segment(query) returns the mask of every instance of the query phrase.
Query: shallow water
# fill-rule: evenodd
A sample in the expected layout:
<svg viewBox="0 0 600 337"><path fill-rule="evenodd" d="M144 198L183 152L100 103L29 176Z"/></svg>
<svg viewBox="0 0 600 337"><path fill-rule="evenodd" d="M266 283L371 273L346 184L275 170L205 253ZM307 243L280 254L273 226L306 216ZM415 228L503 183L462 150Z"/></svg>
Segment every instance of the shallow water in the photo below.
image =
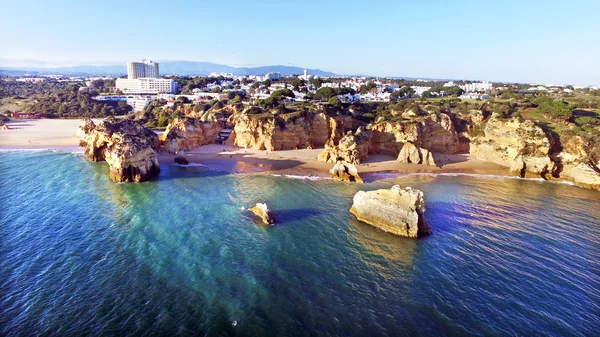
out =
<svg viewBox="0 0 600 337"><path fill-rule="evenodd" d="M357 336L435 335L592 335L600 329L600 193L562 184L523 180L468 176L394 175L366 177L370 183L363 186L274 174L230 174L231 166L185 167L163 164L159 180L140 184L116 184L108 181L106 164L87 162L81 155L46 152L0 152L0 335L270 335L275 336L334 335ZM398 183L424 190L427 209L426 216L435 233L419 241L397 237L355 220L349 211L355 191L385 188ZM268 202L280 223L272 227L261 226L245 210L257 202Z"/></svg>

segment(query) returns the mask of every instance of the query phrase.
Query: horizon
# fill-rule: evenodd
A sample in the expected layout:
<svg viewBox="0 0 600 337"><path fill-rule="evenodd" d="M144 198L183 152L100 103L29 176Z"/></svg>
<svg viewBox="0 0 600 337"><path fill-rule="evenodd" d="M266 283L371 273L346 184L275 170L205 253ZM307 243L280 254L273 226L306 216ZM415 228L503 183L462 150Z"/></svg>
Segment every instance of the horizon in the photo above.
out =
<svg viewBox="0 0 600 337"><path fill-rule="evenodd" d="M8 32L25 20L36 21L36 26L21 25L19 34L4 34L3 39L4 52L0 61L0 68L56 68L86 65L118 65L144 58L164 62L204 62L239 67L256 67L280 65L322 70L341 75L446 79L465 79L479 81L520 83L544 83L580 85L599 85L600 68L596 66L600 47L592 43L600 26L594 15L600 4L582 0L567 4L556 1L532 1L524 4L514 1L493 4L468 1L455 1L450 4L435 1L428 4L402 4L378 1L366 5L359 2L343 2L344 6L328 3L270 3L250 4L234 2L225 9L222 4L165 3L133 1L124 5L109 0L105 4L57 2L50 6L41 1L4 4L6 10L0 13L0 28ZM176 11L176 20L161 14L183 6L187 11ZM129 24L131 17L147 20L136 28ZM273 20L255 20L265 13L273 14ZM113 39L120 36L135 36L135 39ZM361 8L356 12L345 13L351 7ZM101 41L101 37L109 37L108 42ZM115 13L114 7L124 8Z"/></svg>

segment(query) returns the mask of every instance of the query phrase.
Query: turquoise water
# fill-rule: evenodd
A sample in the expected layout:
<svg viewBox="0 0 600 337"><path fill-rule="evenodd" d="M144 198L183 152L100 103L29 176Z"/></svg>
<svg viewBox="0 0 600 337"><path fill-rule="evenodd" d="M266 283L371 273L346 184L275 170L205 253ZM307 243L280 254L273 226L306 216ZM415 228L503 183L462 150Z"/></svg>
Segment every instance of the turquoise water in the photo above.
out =
<svg viewBox="0 0 600 337"><path fill-rule="evenodd" d="M14 336L47 335L238 335L297 336L320 335L359 336L432 335L521 335L590 336L600 331L600 193L562 184L468 176L406 176L402 177L366 176L371 183L361 186L322 180L316 181L266 174L229 174L235 169L223 163L211 163L204 167L161 166L160 180L139 184L116 184L108 181L106 164L87 162L82 156L68 153L38 152L0 152L0 335ZM424 190L428 217L435 234L418 241L394 236L355 220L348 212L355 191L390 187L397 183ZM269 203L280 223L272 227L261 226L244 209L260 201Z"/></svg>

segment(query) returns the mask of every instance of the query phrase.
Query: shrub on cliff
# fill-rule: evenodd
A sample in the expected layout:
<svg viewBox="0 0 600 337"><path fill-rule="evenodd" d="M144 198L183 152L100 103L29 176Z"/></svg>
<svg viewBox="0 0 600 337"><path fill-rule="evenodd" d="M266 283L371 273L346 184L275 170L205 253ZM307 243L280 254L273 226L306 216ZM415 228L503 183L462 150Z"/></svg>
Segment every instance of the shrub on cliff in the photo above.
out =
<svg viewBox="0 0 600 337"><path fill-rule="evenodd" d="M544 96L536 99L534 103L538 104L537 111L543 114L549 115L551 118L556 119L563 121L567 121L572 118L573 114L572 110L567 103L561 100L554 100L548 97Z"/></svg>

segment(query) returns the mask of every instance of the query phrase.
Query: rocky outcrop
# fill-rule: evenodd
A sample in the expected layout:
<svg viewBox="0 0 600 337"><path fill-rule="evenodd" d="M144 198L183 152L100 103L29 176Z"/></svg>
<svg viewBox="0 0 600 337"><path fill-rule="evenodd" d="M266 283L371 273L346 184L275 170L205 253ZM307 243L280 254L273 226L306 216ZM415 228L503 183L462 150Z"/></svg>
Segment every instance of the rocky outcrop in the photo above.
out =
<svg viewBox="0 0 600 337"><path fill-rule="evenodd" d="M182 150L190 150L203 145L214 143L221 129L219 123L213 122L203 122L196 118L185 117L183 118L176 118L170 123L168 125L165 131L160 137L160 146L161 150L172 153L176 153Z"/></svg>
<svg viewBox="0 0 600 337"><path fill-rule="evenodd" d="M403 145L403 146L398 156L397 161L404 163L423 164L421 165L437 166L434 160L432 153L428 149L419 148L412 143L408 142Z"/></svg>
<svg viewBox="0 0 600 337"><path fill-rule="evenodd" d="M354 121L351 116L330 117L323 113L307 113L301 114L295 113L275 115L269 112L261 114L243 114L235 120L234 134L235 134L234 144L241 147L273 151L323 147L329 139L339 140L345 131L353 127Z"/></svg>
<svg viewBox="0 0 600 337"><path fill-rule="evenodd" d="M269 209L267 205L264 203L258 203L253 207L248 210L250 211L260 218L264 224L269 225L273 224L275 221L275 219L272 213Z"/></svg>
<svg viewBox="0 0 600 337"><path fill-rule="evenodd" d="M525 177L528 173L548 179L554 167L554 162L550 159L551 143L544 131L531 120L522 120L518 118L503 119L491 117L483 129L483 134L471 139L470 154L475 158L495 163L504 166L509 167L509 171L513 174Z"/></svg>
<svg viewBox="0 0 600 337"><path fill-rule="evenodd" d="M557 160L560 164L560 178L568 180L579 186L594 189L600 191L600 162L594 162L587 150L588 145L581 136L574 136L562 145L562 151L557 155Z"/></svg>
<svg viewBox="0 0 600 337"><path fill-rule="evenodd" d="M189 163L185 155L184 151L180 151L178 152L177 152L174 158L174 162L181 165L188 165Z"/></svg>
<svg viewBox="0 0 600 337"><path fill-rule="evenodd" d="M85 147L84 155L91 161L106 161L109 165L111 179L117 182L139 182L147 180L159 173L160 169L154 149L158 146L158 137L153 131L143 126L138 122L131 120L112 121L106 120L96 126L91 119L83 119L77 134L80 139L80 146Z"/></svg>
<svg viewBox="0 0 600 337"><path fill-rule="evenodd" d="M332 177L336 180L338 180L346 182L350 182L363 183L363 181L359 175L356 166L347 162L339 161L334 166L329 172Z"/></svg>
<svg viewBox="0 0 600 337"><path fill-rule="evenodd" d="M382 189L368 192L360 191L354 195L352 208L349 210L359 220L394 234L411 238L415 238L432 232L424 216L425 210L423 195L421 191L409 187L403 188L395 184L391 189Z"/></svg>
<svg viewBox="0 0 600 337"><path fill-rule="evenodd" d="M456 129L453 119L449 116L440 112L439 114L431 114L426 117L415 117L408 120L397 122L384 122L369 124L368 129L372 130L372 135L370 153L382 153L391 155L397 157L405 143L411 143L417 147L432 151L451 154L468 151L468 142L462 139Z"/></svg>
<svg viewBox="0 0 600 337"><path fill-rule="evenodd" d="M359 128L354 134L349 130L344 137L340 139L338 144L334 146L334 138L330 138L330 139L325 146L325 150L318 155L318 160L323 162L336 163L340 161L352 164L360 164L360 161L368 158L368 156L370 145L370 131Z"/></svg>

